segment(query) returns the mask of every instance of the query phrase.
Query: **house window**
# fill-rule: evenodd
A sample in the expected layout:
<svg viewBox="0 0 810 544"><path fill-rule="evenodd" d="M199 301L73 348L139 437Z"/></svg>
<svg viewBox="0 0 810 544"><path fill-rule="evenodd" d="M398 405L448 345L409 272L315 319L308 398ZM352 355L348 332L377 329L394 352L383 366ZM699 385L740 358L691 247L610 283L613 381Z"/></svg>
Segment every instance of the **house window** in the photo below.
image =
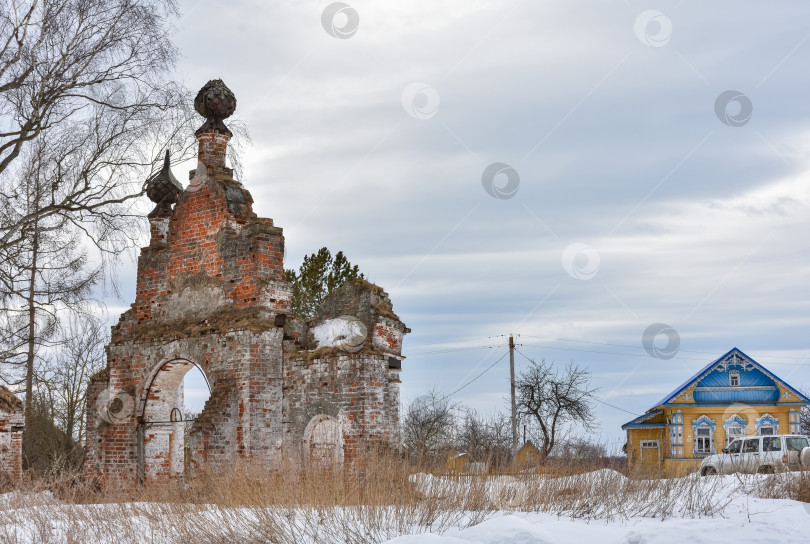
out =
<svg viewBox="0 0 810 544"><path fill-rule="evenodd" d="M801 434L800 413L794 410L791 410L788 415L789 417L789 434Z"/></svg>
<svg viewBox="0 0 810 544"><path fill-rule="evenodd" d="M694 438L693 447L693 453L695 457L702 457L714 453L714 437L716 425L715 421L704 414L692 421L693 434Z"/></svg>
<svg viewBox="0 0 810 544"><path fill-rule="evenodd" d="M727 446L736 439L740 438L745 436L745 427L738 423L733 423L726 427L726 433L725 442Z"/></svg>
<svg viewBox="0 0 810 544"><path fill-rule="evenodd" d="M729 372L729 385L733 387L739 386L740 384L740 375L739 371L735 370Z"/></svg>
<svg viewBox="0 0 810 544"><path fill-rule="evenodd" d="M641 441L641 449L657 449L658 447L658 441L651 440L649 441Z"/></svg>
<svg viewBox="0 0 810 544"><path fill-rule="evenodd" d="M684 455L683 413L679 411L671 415L670 426L670 445L671 449L670 454L672 458L682 458Z"/></svg>
<svg viewBox="0 0 810 544"><path fill-rule="evenodd" d="M747 420L742 418L739 414L734 414L723 422L725 431L725 444L727 446L736 439L744 437L747 433L746 431L747 427Z"/></svg>
<svg viewBox="0 0 810 544"><path fill-rule="evenodd" d="M703 426L696 429L696 445L695 450L698 455L709 455L713 453L713 442L712 429L707 426Z"/></svg>
<svg viewBox="0 0 810 544"><path fill-rule="evenodd" d="M779 420L767 413L755 420L756 427L758 435L773 435L778 434Z"/></svg>

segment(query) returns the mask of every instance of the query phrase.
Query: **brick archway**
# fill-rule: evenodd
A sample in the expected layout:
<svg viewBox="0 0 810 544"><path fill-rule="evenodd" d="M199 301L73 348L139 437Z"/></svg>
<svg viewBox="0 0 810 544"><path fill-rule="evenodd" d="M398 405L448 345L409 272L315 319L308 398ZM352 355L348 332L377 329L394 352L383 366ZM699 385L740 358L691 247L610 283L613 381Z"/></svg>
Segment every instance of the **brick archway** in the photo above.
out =
<svg viewBox="0 0 810 544"><path fill-rule="evenodd" d="M343 445L344 444L342 428L339 419L321 413L312 418L305 428L303 439L303 456L305 464L312 468L326 468L343 463L344 458Z"/></svg>
<svg viewBox="0 0 810 544"><path fill-rule="evenodd" d="M210 393L211 387L207 375L201 366L187 359L174 359L158 365L153 372L143 393L139 407L138 422L138 479L142 482L184 477L187 465L185 437L184 386L183 381L188 372L194 368L199 369L206 381Z"/></svg>

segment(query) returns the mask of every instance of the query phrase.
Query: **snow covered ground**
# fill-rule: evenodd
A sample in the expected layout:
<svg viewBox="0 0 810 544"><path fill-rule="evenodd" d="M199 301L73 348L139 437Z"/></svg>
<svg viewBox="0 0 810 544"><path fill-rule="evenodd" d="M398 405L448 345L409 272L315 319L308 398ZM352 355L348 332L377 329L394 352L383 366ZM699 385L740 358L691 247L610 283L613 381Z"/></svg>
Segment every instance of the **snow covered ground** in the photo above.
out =
<svg viewBox="0 0 810 544"><path fill-rule="evenodd" d="M552 495L574 489L592 489L571 501L548 502L540 509L537 495L538 481L521 481L512 477L491 478L474 496L483 497L484 510L447 509L441 516L428 515L418 507L328 507L290 508L267 506L239 507L177 503L67 504L52 497L48 492L0 494L0 543L39 543L56 542L186 544L190 542L213 543L235 542L246 543L272 542L306 544L336 543L439 544L634 544L751 543L810 544L810 504L782 498L761 498L765 496L780 496L797 475L697 477L652 481L650 488L607 469L577 476L544 480L542 485L559 484L551 489ZM422 474L411 477L426 498L459 497L476 485ZM426 526L422 519L434 520Z"/></svg>
<svg viewBox="0 0 810 544"><path fill-rule="evenodd" d="M513 500L500 503L510 511L465 528L451 528L440 534L421 533L401 536L388 540L385 544L586 544L649 544L718 543L750 544L755 543L810 544L810 504L788 499L758 498L764 490L772 489L770 482L787 482L798 474L785 474L768 477L760 475L737 475L701 478L694 474L675 481L684 483L681 487L669 488L670 493L680 495L671 508L671 515L661 515L660 509L657 516L638 515L627 517L611 514L607 510L595 511L584 519L561 512L555 514L514 512L521 499L521 489L525 495L525 484L509 479L493 482L488 490L491 499L496 500L500 494ZM610 470L602 470L569 479L594 481L618 490L627 479L622 475ZM683 504L692 500L687 495L694 490L701 490L704 497L712 497L717 510L708 515L699 514L705 503L692 511ZM425 475L417 475L421 489L441 488L440 479ZM628 511L651 511L643 504L625 505Z"/></svg>
<svg viewBox="0 0 810 544"><path fill-rule="evenodd" d="M748 500L742 498L733 500L721 517L695 519L672 518L664 520L640 518L608 522L596 520L580 520L545 514L512 514L496 516L477 525L463 529L451 529L442 534L421 534L402 536L389 540L386 544L564 544L694 544L707 543L761 544L765 543L798 544L810 544L810 514L803 503L789 500L755 499Z"/></svg>

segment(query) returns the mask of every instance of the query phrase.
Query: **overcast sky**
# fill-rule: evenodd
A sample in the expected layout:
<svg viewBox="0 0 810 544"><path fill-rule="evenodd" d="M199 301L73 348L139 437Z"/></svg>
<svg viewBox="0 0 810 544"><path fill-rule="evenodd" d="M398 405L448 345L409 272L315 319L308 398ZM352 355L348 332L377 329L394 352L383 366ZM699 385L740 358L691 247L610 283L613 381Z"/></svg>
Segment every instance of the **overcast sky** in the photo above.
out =
<svg viewBox="0 0 810 544"><path fill-rule="evenodd" d="M213 78L222 78L238 97L237 116L247 124L254 143L245 152L244 183L255 199L254 210L285 230L288 269L322 246L342 251L390 295L396 311L413 332L406 339L401 392L406 402L433 386L447 394L468 383L507 352L505 334L518 333L517 371L534 358L588 366L600 399L621 409L597 404L601 440L623 441L620 425L648 408L706 363L737 346L796 387L810 386L810 299L808 291L810 240L810 6L807 2L471 1L347 2L344 6L308 1L185 0L176 41L183 55L178 74L194 90ZM509 360L507 356L477 380L454 395L454 399L483 412L506 408ZM134 273L129 265L121 270L122 307L134 300ZM658 322L657 351L643 348L643 332Z"/></svg>

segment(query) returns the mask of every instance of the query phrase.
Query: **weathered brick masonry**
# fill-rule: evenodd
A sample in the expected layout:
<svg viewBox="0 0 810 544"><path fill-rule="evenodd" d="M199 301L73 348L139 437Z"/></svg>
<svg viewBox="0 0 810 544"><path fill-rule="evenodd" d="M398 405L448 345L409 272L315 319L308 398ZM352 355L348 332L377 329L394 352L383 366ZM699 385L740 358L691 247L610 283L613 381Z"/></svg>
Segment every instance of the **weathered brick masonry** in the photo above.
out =
<svg viewBox="0 0 810 544"><path fill-rule="evenodd" d="M208 119L198 133L198 165L184 191L166 166L149 183L148 194L158 205L150 215L151 241L139 256L136 300L115 326L107 352L108 367L92 378L88 394L86 471L95 478L121 477L146 481L165 480L188 475L203 463L227 466L242 458L274 468L284 460L328 462L357 459L372 447L399 448L399 376L402 337L408 330L395 314L383 289L361 280L344 286L333 293L310 324L290 315L292 290L283 273L284 236L271 219L257 217L252 210L253 198L224 165L230 133L221 121L235 109L235 99L221 82L215 80L202 89L194 106ZM191 429L189 444L184 448L182 378L195 364L206 374L212 394ZM342 337L316 336L312 329L351 326L363 332L349 348Z"/></svg>
<svg viewBox="0 0 810 544"><path fill-rule="evenodd" d="M17 480L22 474L22 434L24 426L24 407L22 401L15 396L9 389L4 386L0 385L0 474Z"/></svg>

